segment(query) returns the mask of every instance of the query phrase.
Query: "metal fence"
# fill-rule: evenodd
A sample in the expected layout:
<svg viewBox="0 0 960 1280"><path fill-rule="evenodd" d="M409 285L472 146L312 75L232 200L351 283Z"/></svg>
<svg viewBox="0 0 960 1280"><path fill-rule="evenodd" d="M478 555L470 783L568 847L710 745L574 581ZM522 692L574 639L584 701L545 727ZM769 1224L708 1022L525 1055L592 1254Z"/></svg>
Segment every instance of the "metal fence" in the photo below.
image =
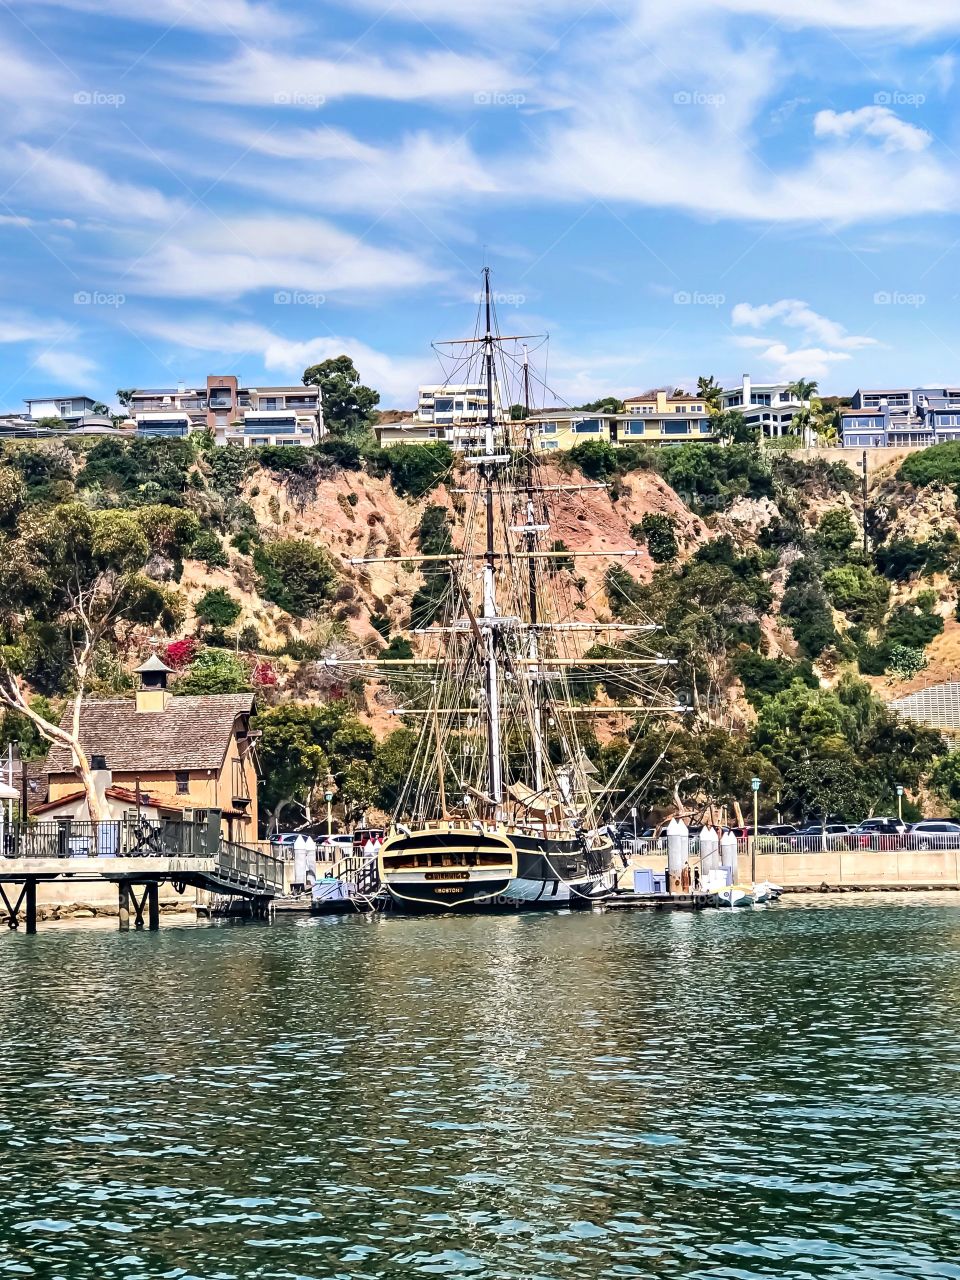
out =
<svg viewBox="0 0 960 1280"><path fill-rule="evenodd" d="M271 880L282 880L282 861L256 848L221 840L219 827L184 821L150 821L132 814L121 819L98 822L67 820L7 824L0 838L0 856L11 858L214 858L226 855L229 864L244 868L244 874L262 875L269 871Z"/></svg>
<svg viewBox="0 0 960 1280"><path fill-rule="evenodd" d="M738 855L749 857L755 849L756 854L820 854L826 852L844 852L881 853L905 851L928 852L947 851L960 853L960 833L930 833L909 831L902 834L870 833L826 833L783 836L761 835L756 837L737 838ZM667 856L667 835L656 837L622 840L624 851L629 854ZM695 859L700 855L700 839L696 835L689 838L689 855Z"/></svg>
<svg viewBox="0 0 960 1280"><path fill-rule="evenodd" d="M825 852L844 852L881 853L905 851L930 852L943 851L960 852L960 834L940 834L908 831L902 834L872 833L824 833L807 835L750 837L738 840L739 853L749 855L754 846L757 854L819 854Z"/></svg>

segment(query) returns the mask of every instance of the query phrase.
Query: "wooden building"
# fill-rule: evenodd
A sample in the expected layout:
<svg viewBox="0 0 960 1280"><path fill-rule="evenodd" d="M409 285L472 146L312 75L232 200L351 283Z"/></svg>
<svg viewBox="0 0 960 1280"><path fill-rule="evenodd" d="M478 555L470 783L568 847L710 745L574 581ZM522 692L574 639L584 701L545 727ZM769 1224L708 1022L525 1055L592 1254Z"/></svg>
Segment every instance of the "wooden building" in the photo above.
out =
<svg viewBox="0 0 960 1280"><path fill-rule="evenodd" d="M249 724L255 699L252 693L176 697L167 687L172 672L155 653L137 669L139 684L135 699L88 700L81 708L80 740L94 771L96 787L105 804L104 816L118 817L132 806L160 810L220 809L223 814L225 836L250 843L258 839L257 776ZM47 801L33 810L43 817L86 817L85 797L69 748L53 745L46 760ZM61 724L66 728L73 709L68 706Z"/></svg>

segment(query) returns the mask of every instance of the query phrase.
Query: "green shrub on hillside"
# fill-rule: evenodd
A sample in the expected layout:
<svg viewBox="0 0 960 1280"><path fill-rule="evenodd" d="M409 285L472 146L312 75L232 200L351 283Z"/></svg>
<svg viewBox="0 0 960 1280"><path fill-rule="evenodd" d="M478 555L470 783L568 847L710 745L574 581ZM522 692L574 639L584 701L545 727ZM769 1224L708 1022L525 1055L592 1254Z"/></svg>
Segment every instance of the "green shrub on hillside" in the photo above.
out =
<svg viewBox="0 0 960 1280"><path fill-rule="evenodd" d="M839 641L828 600L819 573L819 566L815 560L808 557L797 560L791 569L782 602L782 613L787 618L797 642L804 654L811 658L817 658L828 648L837 646Z"/></svg>
<svg viewBox="0 0 960 1280"><path fill-rule="evenodd" d="M380 459L389 469L392 484L398 494L414 498L422 498L447 478L454 464L454 453L444 441L433 444L395 445L386 450L378 451L384 456Z"/></svg>
<svg viewBox="0 0 960 1280"><path fill-rule="evenodd" d="M899 605L893 610L884 628L884 640L890 646L898 645L922 650L944 631L944 621L934 610L935 597L932 592L923 592L911 603Z"/></svg>
<svg viewBox="0 0 960 1280"><path fill-rule="evenodd" d="M229 560L220 539L212 530L203 529L195 537L189 551L189 555L202 563L209 569L228 567Z"/></svg>
<svg viewBox="0 0 960 1280"><path fill-rule="evenodd" d="M331 596L337 579L337 573L327 553L313 543L301 538L286 538L258 545L254 550L254 565L258 574L258 588L263 596L296 617L314 616Z"/></svg>
<svg viewBox="0 0 960 1280"><path fill-rule="evenodd" d="M823 584L831 603L852 621L875 626L882 618L886 610L890 590L888 582L867 566L856 564L845 564L830 569L824 574Z"/></svg>
<svg viewBox="0 0 960 1280"><path fill-rule="evenodd" d="M79 487L86 488L95 485L129 505L163 504L177 506L190 484L190 474L197 457L190 440L141 437L128 440L106 438L97 442L86 456L86 462L78 481Z"/></svg>
<svg viewBox="0 0 960 1280"><path fill-rule="evenodd" d="M636 541L646 543L651 557L658 565L672 562L680 552L676 534L677 521L668 514L646 513L640 522L631 526L631 535Z"/></svg>
<svg viewBox="0 0 960 1280"><path fill-rule="evenodd" d="M937 482L952 485L960 484L960 441L935 445L910 455L904 459L899 468L898 477L918 487Z"/></svg>
<svg viewBox="0 0 960 1280"><path fill-rule="evenodd" d="M251 687L247 671L238 658L231 652L221 649L210 648L201 650L182 676L176 681L176 693L180 695L200 695L237 693L249 691Z"/></svg>
<svg viewBox="0 0 960 1280"><path fill-rule="evenodd" d="M743 685L748 701L756 708L764 698L775 696L789 688L794 681L798 681L811 688L818 688L820 683L809 660L794 662L785 657L767 658L754 651L750 651L739 656L734 663L734 668Z"/></svg>

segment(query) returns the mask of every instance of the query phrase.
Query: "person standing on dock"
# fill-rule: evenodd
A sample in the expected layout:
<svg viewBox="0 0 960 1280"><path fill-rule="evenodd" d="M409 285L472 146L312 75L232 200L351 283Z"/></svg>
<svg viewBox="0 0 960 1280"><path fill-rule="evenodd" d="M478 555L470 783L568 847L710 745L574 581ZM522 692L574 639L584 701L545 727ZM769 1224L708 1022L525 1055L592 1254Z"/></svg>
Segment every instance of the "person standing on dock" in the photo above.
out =
<svg viewBox="0 0 960 1280"><path fill-rule="evenodd" d="M684 864L681 873L681 889L684 894L689 894L691 886L691 870L689 862Z"/></svg>

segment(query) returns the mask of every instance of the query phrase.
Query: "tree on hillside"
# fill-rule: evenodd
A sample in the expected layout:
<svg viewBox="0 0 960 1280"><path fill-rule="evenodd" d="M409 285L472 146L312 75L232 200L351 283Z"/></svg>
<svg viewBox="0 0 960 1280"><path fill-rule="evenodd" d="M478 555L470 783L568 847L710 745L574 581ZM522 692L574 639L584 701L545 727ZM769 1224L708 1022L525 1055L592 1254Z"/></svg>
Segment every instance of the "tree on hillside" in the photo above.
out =
<svg viewBox="0 0 960 1280"><path fill-rule="evenodd" d="M818 382L814 380L808 380L800 378L788 385L787 391L790 395L804 403L808 403L816 394L818 390Z"/></svg>
<svg viewBox="0 0 960 1280"><path fill-rule="evenodd" d="M697 384L697 392L704 400L710 414L718 414L722 412L722 399L723 389L716 381L713 375L707 376L699 376Z"/></svg>
<svg viewBox="0 0 960 1280"><path fill-rule="evenodd" d="M237 622L241 614L241 605L224 587L209 588L195 604L195 614L198 620L209 628L215 635L220 636Z"/></svg>
<svg viewBox="0 0 960 1280"><path fill-rule="evenodd" d="M720 440L726 444L754 444L760 439L760 427L756 425L749 425L743 413L738 410L719 410L713 414L714 428Z"/></svg>
<svg viewBox="0 0 960 1280"><path fill-rule="evenodd" d="M28 511L20 520L16 537L0 537L0 704L26 718L47 742L68 748L84 789L91 821L98 822L100 814L89 763L80 738L81 713L99 647L107 641L119 642L121 628L137 625L158 626L170 633L182 623L184 612L181 598L143 573L151 553L150 543L136 512L118 511L92 512L80 503L67 503L37 515ZM52 634L64 637L72 668L71 714L64 728L43 714L32 697L24 675L37 647Z"/></svg>
<svg viewBox="0 0 960 1280"><path fill-rule="evenodd" d="M578 407L580 411L610 413L616 414L624 412L624 402L616 397L608 396Z"/></svg>
<svg viewBox="0 0 960 1280"><path fill-rule="evenodd" d="M364 434L375 419L375 410L380 401L380 393L360 383L359 374L351 358L345 354L325 361L305 369L302 380L305 386L319 386L321 392L325 427L333 434L343 436Z"/></svg>

